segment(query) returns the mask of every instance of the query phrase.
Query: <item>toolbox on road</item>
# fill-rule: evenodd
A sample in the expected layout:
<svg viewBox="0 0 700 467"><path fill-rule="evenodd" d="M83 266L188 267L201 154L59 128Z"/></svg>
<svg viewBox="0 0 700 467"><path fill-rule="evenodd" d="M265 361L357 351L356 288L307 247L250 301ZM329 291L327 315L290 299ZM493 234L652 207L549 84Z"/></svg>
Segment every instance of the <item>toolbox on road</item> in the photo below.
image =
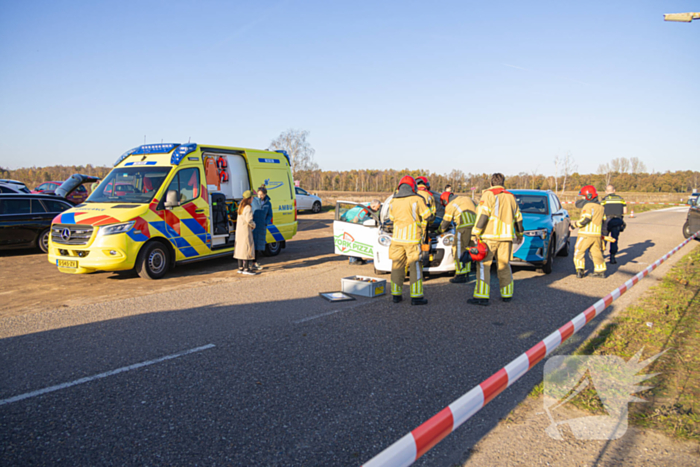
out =
<svg viewBox="0 0 700 467"><path fill-rule="evenodd" d="M367 276L356 276L345 277L341 279L341 288L342 292L350 294L368 297L372 298L386 294L386 280Z"/></svg>

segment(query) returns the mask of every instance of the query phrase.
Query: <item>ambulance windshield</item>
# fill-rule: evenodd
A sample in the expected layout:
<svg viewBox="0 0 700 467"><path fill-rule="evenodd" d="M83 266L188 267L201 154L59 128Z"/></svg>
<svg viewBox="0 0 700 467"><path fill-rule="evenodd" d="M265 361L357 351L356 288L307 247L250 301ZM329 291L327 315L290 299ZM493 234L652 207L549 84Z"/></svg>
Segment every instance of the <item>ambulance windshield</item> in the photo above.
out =
<svg viewBox="0 0 700 467"><path fill-rule="evenodd" d="M170 167L125 167L112 170L108 175L93 191L87 202L104 203L149 203L158 191L171 169Z"/></svg>

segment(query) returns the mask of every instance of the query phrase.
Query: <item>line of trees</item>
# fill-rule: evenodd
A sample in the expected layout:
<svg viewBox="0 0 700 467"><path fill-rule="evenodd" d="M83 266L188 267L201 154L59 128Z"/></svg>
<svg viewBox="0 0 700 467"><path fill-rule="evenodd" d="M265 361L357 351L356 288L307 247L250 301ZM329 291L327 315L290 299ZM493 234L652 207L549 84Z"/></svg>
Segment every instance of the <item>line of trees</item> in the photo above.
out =
<svg viewBox="0 0 700 467"><path fill-rule="evenodd" d="M44 167L35 167L21 168L14 170L10 170L0 167L0 178L18 180L25 183L31 189L46 181L62 181L67 180L72 174L79 173L104 178L112 168L107 166L94 166L88 164L84 166L66 166L60 165Z"/></svg>
<svg viewBox="0 0 700 467"><path fill-rule="evenodd" d="M394 190L399 180L405 175L417 176L422 175L427 176L434 191L442 191L447 184L451 185L456 192L468 193L473 187L477 194L490 186L490 174L476 174L453 170L446 174L433 173L427 170L373 170L331 171L317 170L296 170L294 177L300 182L300 186L308 190L370 192L390 192ZM580 174L576 172L558 177L522 172L515 175L506 175L506 188L523 189L577 190L583 185L592 185L601 190L609 183L613 183L618 191L631 192L643 192L682 193L694 191L700 182L700 171L682 171L659 173L635 173L614 171L592 174ZM34 167L11 170L0 168L0 178L16 179L25 183L28 187L33 188L46 181L55 180L65 180L76 172L104 178L112 167L88 165L84 166L64 166Z"/></svg>
<svg viewBox="0 0 700 467"><path fill-rule="evenodd" d="M403 175L417 176L422 175L427 176L434 191L443 189L448 184L452 186L454 191L464 193L469 192L473 189L478 193L490 186L490 174L481 174L465 173L459 170L454 170L446 174L433 173L427 170L368 170L334 171L315 170L299 171L295 172L295 179L300 181L300 186L308 190L371 192L392 192ZM613 183L618 191L629 192L645 192L682 193L694 191L700 181L700 171L668 171L664 173L629 173L611 172L591 174L580 174L576 172L558 177L524 172L514 175L506 176L506 188L516 189L577 190L586 185L592 185L602 191L607 184Z"/></svg>

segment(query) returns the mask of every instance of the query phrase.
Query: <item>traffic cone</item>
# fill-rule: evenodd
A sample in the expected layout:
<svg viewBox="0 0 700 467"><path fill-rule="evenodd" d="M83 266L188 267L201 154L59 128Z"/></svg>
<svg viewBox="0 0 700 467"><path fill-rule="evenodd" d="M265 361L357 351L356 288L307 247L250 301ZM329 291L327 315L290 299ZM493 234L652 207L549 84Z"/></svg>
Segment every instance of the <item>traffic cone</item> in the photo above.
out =
<svg viewBox="0 0 700 467"><path fill-rule="evenodd" d="M634 210L632 210L630 216L630 218L634 218L635 217L634 212Z"/></svg>

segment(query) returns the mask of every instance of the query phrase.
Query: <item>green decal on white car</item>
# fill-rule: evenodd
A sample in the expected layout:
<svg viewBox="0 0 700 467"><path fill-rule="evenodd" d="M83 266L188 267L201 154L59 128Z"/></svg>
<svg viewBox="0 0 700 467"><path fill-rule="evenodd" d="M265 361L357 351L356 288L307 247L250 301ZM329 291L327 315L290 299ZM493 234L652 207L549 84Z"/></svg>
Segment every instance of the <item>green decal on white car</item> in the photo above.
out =
<svg viewBox="0 0 700 467"><path fill-rule="evenodd" d="M373 247L374 246L355 241L354 237L345 231L344 233L334 236L335 245L342 254L357 253L373 257Z"/></svg>

